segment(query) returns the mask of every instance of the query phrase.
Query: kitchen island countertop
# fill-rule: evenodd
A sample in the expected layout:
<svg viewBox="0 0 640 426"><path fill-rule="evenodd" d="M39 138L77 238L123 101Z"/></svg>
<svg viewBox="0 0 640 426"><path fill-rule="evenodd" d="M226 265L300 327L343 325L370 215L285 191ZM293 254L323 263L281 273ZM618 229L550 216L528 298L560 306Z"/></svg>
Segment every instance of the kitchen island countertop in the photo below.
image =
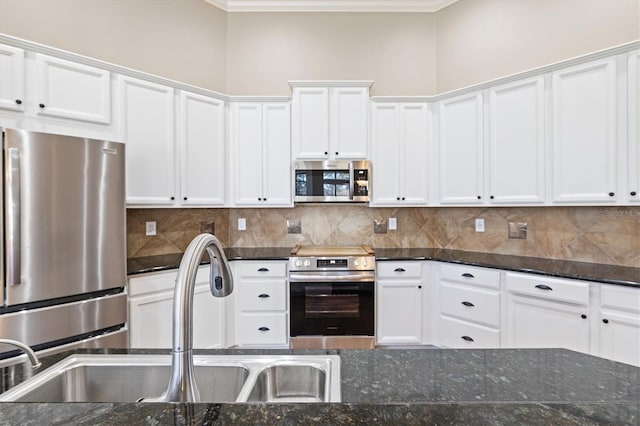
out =
<svg viewBox="0 0 640 426"><path fill-rule="evenodd" d="M629 424L637 424L640 420L640 368L563 349L489 349L485 350L419 349L335 350L324 351L278 350L227 350L198 350L196 353L225 354L338 354L341 359L342 403L322 404L234 404L200 403L192 404L142 403L0 403L0 424L301 424ZM15 386L21 379L19 366L1 368L4 387L10 382ZM44 365L50 365L69 353L47 357ZM100 353L100 350L77 350L83 353ZM124 350L104 350L109 353L128 352Z"/></svg>

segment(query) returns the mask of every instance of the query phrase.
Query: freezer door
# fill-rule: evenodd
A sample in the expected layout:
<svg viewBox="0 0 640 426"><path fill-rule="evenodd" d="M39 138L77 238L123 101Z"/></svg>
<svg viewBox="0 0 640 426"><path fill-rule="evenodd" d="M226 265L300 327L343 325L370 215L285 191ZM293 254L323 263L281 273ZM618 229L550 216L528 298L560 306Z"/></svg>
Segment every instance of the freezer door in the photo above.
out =
<svg viewBox="0 0 640 426"><path fill-rule="evenodd" d="M4 129L4 232L6 305L22 304L124 286L126 278L124 144L119 143L24 131Z"/></svg>

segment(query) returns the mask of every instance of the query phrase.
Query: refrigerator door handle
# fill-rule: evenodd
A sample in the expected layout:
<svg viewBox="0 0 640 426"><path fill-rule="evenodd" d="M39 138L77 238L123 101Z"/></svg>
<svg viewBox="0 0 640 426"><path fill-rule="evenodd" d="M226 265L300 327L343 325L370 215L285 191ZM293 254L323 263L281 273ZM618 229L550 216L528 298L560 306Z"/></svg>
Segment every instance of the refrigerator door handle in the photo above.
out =
<svg viewBox="0 0 640 426"><path fill-rule="evenodd" d="M20 211L20 153L18 148L8 148L7 169L6 207L7 205L6 216L7 262L7 281L9 285L15 286L21 284L21 234Z"/></svg>

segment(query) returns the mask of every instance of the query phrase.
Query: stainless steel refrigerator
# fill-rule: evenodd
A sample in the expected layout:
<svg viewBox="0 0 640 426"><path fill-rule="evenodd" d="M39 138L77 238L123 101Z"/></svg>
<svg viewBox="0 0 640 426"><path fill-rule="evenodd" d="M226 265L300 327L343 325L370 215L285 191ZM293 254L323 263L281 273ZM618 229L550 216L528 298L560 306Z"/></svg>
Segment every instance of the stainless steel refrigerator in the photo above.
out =
<svg viewBox="0 0 640 426"><path fill-rule="evenodd" d="M0 302L0 337L19 340L45 353L72 347L126 347L127 342L125 285L126 273L124 144L113 142L1 128L2 134L3 158L1 194L2 212L2 263L0 269L3 280ZM0 345L0 360L16 354L15 347Z"/></svg>

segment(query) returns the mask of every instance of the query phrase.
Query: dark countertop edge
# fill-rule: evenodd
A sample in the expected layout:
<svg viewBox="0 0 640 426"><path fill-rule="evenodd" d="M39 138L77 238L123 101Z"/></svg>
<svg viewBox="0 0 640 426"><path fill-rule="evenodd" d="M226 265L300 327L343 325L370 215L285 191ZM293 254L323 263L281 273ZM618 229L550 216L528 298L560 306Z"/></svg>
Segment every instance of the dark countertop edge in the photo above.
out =
<svg viewBox="0 0 640 426"><path fill-rule="evenodd" d="M536 274L561 278L576 279L602 283L640 288L640 268L607 264L602 264L512 255L430 248L415 248L407 249L379 248L376 251L376 261L434 261ZM127 259L128 275L133 275L177 269L182 257L182 253L171 254ZM240 260L273 261L288 260L291 248L279 247L261 247L259 248L226 248L225 253L229 261ZM637 275L638 280L626 279ZM209 263L207 258L202 264Z"/></svg>

